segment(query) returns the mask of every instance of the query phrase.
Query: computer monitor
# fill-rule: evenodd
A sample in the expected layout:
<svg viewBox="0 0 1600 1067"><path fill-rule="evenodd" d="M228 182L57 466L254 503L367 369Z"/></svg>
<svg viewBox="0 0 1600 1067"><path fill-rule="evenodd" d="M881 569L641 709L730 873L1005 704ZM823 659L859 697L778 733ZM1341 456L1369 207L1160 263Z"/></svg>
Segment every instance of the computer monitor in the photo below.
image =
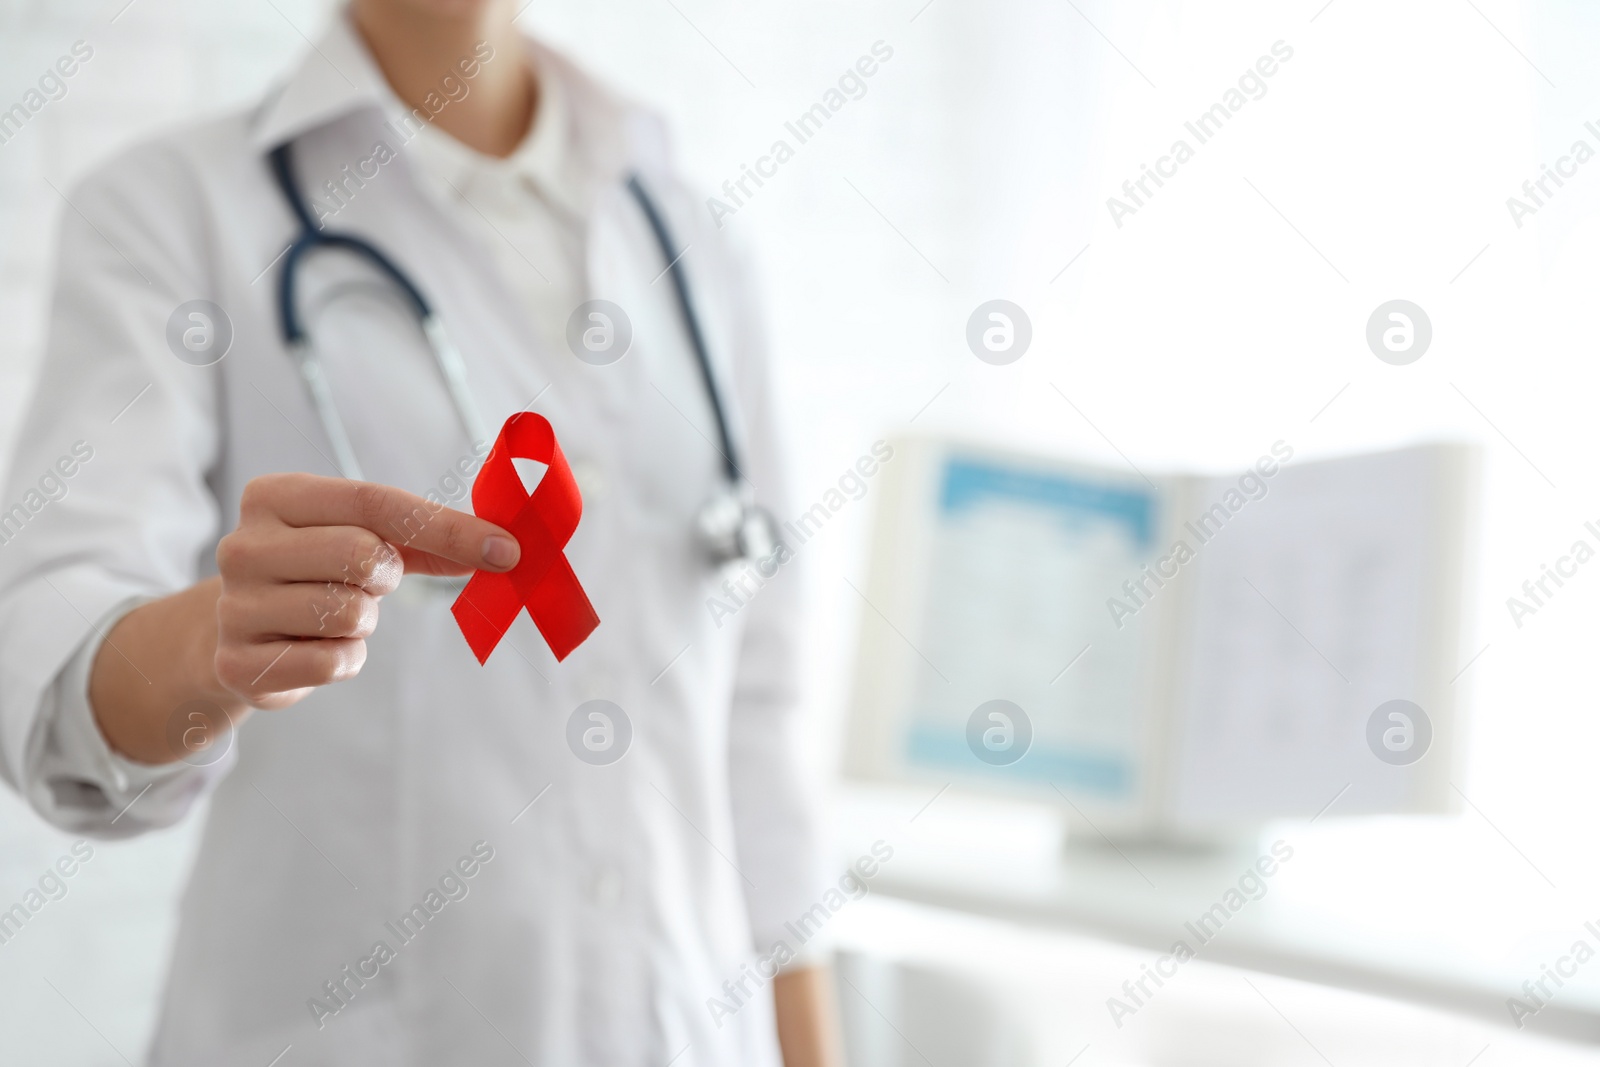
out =
<svg viewBox="0 0 1600 1067"><path fill-rule="evenodd" d="M1308 462L1279 440L1236 473L1157 475L931 437L895 441L895 460L885 466L866 585L845 769L854 778L944 785L1037 799L1063 807L1075 822L1123 837L1210 836L1284 816L1453 810L1451 778L1461 747L1454 679L1463 667L1462 600L1476 454L1468 445L1431 444L1374 454Z"/></svg>

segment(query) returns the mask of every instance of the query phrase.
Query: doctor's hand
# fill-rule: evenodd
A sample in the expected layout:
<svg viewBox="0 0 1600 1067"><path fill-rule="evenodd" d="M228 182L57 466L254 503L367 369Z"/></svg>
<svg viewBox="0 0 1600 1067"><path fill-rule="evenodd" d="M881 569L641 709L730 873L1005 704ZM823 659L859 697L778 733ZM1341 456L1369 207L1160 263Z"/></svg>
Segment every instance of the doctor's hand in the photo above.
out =
<svg viewBox="0 0 1600 1067"><path fill-rule="evenodd" d="M521 552L513 536L491 523L393 487L297 473L265 475L248 482L241 497L239 524L217 547L218 576L130 611L113 627L95 657L89 688L94 718L113 749L138 762L162 765L194 754L174 747L167 729L175 710L200 701L215 709L214 737L239 723L250 708L279 709L297 702L314 688L356 676L366 657L365 639L376 630L379 599L396 588L405 572L461 576L479 569L503 573L516 565Z"/></svg>
<svg viewBox="0 0 1600 1067"><path fill-rule="evenodd" d="M220 541L217 552L221 588L216 607L218 636L214 670L221 685L254 707L276 709L297 702L312 688L356 676L366 657L365 639L376 630L380 598L396 588L406 571L434 575L464 575L480 569L502 572L516 565L520 549L513 536L491 523L389 486L295 473L260 476L247 484L241 497L239 526Z"/></svg>

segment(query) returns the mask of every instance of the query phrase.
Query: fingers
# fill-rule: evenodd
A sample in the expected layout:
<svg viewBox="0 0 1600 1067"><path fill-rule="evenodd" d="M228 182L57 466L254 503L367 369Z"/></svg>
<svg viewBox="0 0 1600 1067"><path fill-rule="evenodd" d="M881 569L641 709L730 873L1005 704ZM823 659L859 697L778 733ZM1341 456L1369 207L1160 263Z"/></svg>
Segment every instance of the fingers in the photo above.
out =
<svg viewBox="0 0 1600 1067"><path fill-rule="evenodd" d="M390 486L296 473L261 476L248 483L241 499L241 520L268 514L290 527L360 526L406 553L426 553L468 569L509 570L520 556L516 542L506 531L477 517L433 503L411 493Z"/></svg>
<svg viewBox="0 0 1600 1067"><path fill-rule="evenodd" d="M366 659L365 640L377 626L379 598L395 589L406 571L457 576L478 569L505 571L515 566L520 554L516 541L496 525L392 487L303 474L278 474L254 478L241 494L239 527L219 542L217 556L222 588L217 601L218 643L214 666L219 682L255 707L287 707L316 687L354 677Z"/></svg>
<svg viewBox="0 0 1600 1067"><path fill-rule="evenodd" d="M299 582L250 586L242 590L225 589L217 602L219 631L224 641L234 640L252 642L283 637L364 639L374 633L379 617L379 597L340 582Z"/></svg>
<svg viewBox="0 0 1600 1067"><path fill-rule="evenodd" d="M445 558L401 546L399 551L404 563L404 572L409 573L438 576L461 576L473 573L478 568L457 563Z"/></svg>
<svg viewBox="0 0 1600 1067"><path fill-rule="evenodd" d="M337 526L294 528L272 523L256 523L239 528L220 540L216 558L226 584L253 582L342 582L379 596L394 591L405 571L401 553L375 534L358 526Z"/></svg>
<svg viewBox="0 0 1600 1067"><path fill-rule="evenodd" d="M298 700L308 689L352 678L359 672L366 658L365 641L351 638L319 640L282 640L256 643L226 642L219 645L214 665L218 679L224 686L256 707L269 708L286 706Z"/></svg>

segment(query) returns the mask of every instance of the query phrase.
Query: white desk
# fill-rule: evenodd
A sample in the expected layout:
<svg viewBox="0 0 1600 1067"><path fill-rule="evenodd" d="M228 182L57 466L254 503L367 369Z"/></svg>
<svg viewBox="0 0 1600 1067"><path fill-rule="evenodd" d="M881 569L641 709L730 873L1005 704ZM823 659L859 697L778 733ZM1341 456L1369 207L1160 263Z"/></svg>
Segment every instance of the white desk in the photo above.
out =
<svg viewBox="0 0 1600 1067"><path fill-rule="evenodd" d="M1108 845L1087 832L1063 850L1061 825L1050 812L945 793L917 815L933 792L849 786L840 798L841 846L852 857L880 837L896 851L871 883L873 891L919 903L1104 938L1149 951L1152 964L1181 937L1207 961L1436 1006L1510 1027L1507 1000L1582 937L1599 950L1600 938L1582 928L1584 919L1600 920L1600 896L1587 910L1569 904L1510 845L1467 815L1461 819L1379 819L1279 824L1264 832L1261 848L1203 851ZM1600 1044L1600 963L1600 956L1583 966L1525 1025L1529 1032ZM1295 852L1266 882L1265 894L1241 907L1203 947L1188 926L1216 903L1272 842L1282 838Z"/></svg>

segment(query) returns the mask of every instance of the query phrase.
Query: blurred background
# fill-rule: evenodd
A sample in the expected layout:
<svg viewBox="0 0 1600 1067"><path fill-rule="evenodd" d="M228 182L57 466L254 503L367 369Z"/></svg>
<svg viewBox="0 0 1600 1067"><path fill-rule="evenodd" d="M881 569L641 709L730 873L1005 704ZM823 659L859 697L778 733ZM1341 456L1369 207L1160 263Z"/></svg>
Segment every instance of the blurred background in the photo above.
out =
<svg viewBox="0 0 1600 1067"><path fill-rule="evenodd" d="M1517 619L1506 606L1599 520L1594 299L1600 267L1600 164L1579 166L1528 215L1507 206L1580 140L1600 150L1600 12L1575 0L1318 0L1213 4L1158 0L909 0L762 5L721 0L532 0L520 21L670 118L682 169L710 193L738 174L879 41L893 58L724 225L758 255L802 500L817 501L879 440L918 442L835 514L804 547L817 611L813 761L830 786L841 868L881 839L895 856L831 922L853 1062L876 1064L1556 1064L1600 1062L1600 962L1578 967L1522 1018L1511 1003L1600 925L1594 653L1600 574L1580 567L1536 613ZM902 542L939 521L929 488L963 448L1037 474L1137 488L1166 519L1198 513L1279 441L1293 446L1285 478L1317 461L1441 441L1471 446L1465 466L1422 476L1439 509L1372 536L1439 548L1434 584L1414 596L1417 685L1431 694L1436 745L1404 788L1346 808L1335 783L1322 810L1264 792L1201 834L1174 830L1206 802L1174 768L1206 747L1193 728L1207 698L1183 649L1238 620L1199 588L1144 624L1137 655L1158 664L1167 688L1099 709L1127 717L1126 752L1142 783L1136 800L1099 809L1076 792L940 770L900 743L909 717L928 711L884 624L921 649L913 619L942 573ZM95 51L67 89L0 145L0 450L8 447L36 371L61 193L96 162L152 129L254 100L315 36L332 7L303 0L0 1L0 108L16 103L76 40ZM171 831L96 849L68 896L0 950L0 1063L136 1063L148 1037L197 819ZM0 794L0 901L16 900L71 843ZM1424 310L1432 339L1416 361L1397 366L1368 345L1368 319L1393 299ZM1032 338L1010 363L978 358L968 321L992 299L1021 308ZM1278 845L1293 852L1205 946L1186 929ZM1305 615L1274 609L1326 661L1323 635L1378 626L1383 611L1307 603ZM1382 517L1405 507L1411 483L1375 476L1317 498ZM1203 145L1186 127L1270 55L1276 70ZM1181 137L1196 151L1130 214L1107 208ZM1137 984L1182 938L1200 951L1160 984ZM1104 631L1109 587L1062 601ZM1363 709L1337 758L1365 752ZM1073 659L1077 645L1052 649L1046 677ZM1286 523L1316 536L1315 508ZM1267 550L1289 536L1256 530Z"/></svg>

